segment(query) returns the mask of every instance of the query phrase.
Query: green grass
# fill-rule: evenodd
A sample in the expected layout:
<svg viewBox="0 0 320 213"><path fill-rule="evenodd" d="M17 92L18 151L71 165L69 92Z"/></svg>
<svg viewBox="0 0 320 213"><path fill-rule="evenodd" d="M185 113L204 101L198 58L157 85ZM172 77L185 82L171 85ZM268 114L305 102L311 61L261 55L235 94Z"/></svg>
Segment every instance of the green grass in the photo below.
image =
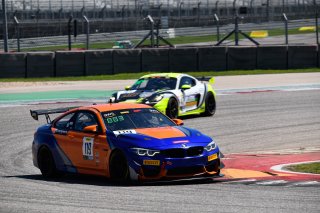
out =
<svg viewBox="0 0 320 213"><path fill-rule="evenodd" d="M320 162L314 162L316 163L302 164L289 166L284 169L286 169L291 171L298 172L307 173L320 174Z"/></svg>
<svg viewBox="0 0 320 213"><path fill-rule="evenodd" d="M153 72L141 72L139 73L126 73L110 75L91 76L69 77L59 77L37 78L4 78L0 79L0 82L25 82L48 81L72 81L95 80L117 80L136 79L146 74L155 73ZM316 72L320 72L320 68L312 68L308 69L274 70L245 70L223 71L212 71L200 72L202 71L196 72L185 72L191 75L196 77L209 76L217 76L240 75L248 75L265 74L269 74L292 73L299 73Z"/></svg>
<svg viewBox="0 0 320 213"><path fill-rule="evenodd" d="M215 35L206 35L204 36L180 36L175 38L167 39L169 42L175 45L178 44L188 44L200 42L216 42L217 40L217 36ZM32 48L23 49L22 51L48 51L67 50L68 48L67 43L66 45L56 46L51 46ZM91 43L90 45L90 49L109 49L113 47L114 45L115 40L114 42L109 42ZM284 35L285 32L284 29L271 29L273 30L268 30L269 36L275 36ZM289 29L287 34L302 34L311 33L313 32L304 31L300 31L297 29ZM83 49L85 48L85 44L73 44L72 47L74 49ZM148 40L142 44L145 45L150 45L150 41L148 38ZM139 42L138 40L132 40L135 44ZM234 40L234 36L232 36L228 39L233 40ZM243 39L244 38L241 34L238 38ZM222 39L224 35L220 35L220 39ZM248 34L250 34L251 33L247 31L244 31ZM161 41L160 44L164 44Z"/></svg>

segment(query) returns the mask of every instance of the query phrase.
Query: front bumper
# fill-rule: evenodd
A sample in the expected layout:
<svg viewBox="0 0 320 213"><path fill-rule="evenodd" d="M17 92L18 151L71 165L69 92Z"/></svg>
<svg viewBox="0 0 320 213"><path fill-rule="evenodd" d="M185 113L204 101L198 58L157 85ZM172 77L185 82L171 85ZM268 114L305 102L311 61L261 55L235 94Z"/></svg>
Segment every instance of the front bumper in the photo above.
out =
<svg viewBox="0 0 320 213"><path fill-rule="evenodd" d="M183 179L187 178L204 177L216 177L220 175L220 169L223 167L220 160L221 154L218 152L214 153L214 152L207 155L198 156L194 157L180 158L165 158L157 157L159 158L138 157L136 156L128 162L131 168L130 173L135 172L135 174L131 174L131 177L136 177L136 180L144 182L144 181L167 180ZM208 160L208 156L216 155L216 158Z"/></svg>

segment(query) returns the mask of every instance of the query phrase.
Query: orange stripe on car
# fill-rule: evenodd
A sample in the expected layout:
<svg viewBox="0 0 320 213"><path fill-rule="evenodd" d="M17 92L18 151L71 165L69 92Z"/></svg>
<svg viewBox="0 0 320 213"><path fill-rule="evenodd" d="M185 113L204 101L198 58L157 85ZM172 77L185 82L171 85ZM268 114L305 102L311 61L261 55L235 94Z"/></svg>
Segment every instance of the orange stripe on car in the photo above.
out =
<svg viewBox="0 0 320 213"><path fill-rule="evenodd" d="M136 132L142 134L146 135L160 139L167 138L181 137L185 137L186 136L183 132L178 129L171 127L160 127L156 128L152 128L136 129Z"/></svg>

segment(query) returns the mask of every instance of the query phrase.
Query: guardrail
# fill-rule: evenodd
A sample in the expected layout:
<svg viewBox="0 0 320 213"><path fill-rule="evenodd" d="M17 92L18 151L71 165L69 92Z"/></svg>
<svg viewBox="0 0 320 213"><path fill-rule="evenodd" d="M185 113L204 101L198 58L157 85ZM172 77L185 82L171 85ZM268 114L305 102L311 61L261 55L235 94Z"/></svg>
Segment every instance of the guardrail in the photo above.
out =
<svg viewBox="0 0 320 213"><path fill-rule="evenodd" d="M164 72L210 71L232 70L269 69L295 69L319 67L319 49L317 45L301 46L284 46L252 46L212 47L186 48L167 48L145 49L133 49L123 50L119 49L101 50L73 51L41 52L15 53L0 53L0 78L17 78L40 77L81 76L115 74L120 73L131 73L147 71Z"/></svg>

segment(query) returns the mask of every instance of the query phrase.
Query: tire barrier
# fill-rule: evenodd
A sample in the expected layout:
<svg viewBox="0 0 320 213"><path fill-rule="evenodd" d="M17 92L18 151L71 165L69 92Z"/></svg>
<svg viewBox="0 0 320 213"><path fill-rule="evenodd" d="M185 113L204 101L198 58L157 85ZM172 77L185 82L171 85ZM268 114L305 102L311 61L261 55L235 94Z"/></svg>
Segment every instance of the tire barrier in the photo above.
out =
<svg viewBox="0 0 320 213"><path fill-rule="evenodd" d="M142 61L141 65L142 71L150 71L163 72L167 72L169 69L169 49L141 49L141 53Z"/></svg>
<svg viewBox="0 0 320 213"><path fill-rule="evenodd" d="M243 46L245 47L228 47L227 54L227 69L230 70L252 70L257 68L257 47L247 47Z"/></svg>
<svg viewBox="0 0 320 213"><path fill-rule="evenodd" d="M172 72L179 72L194 71L198 70L198 64L197 55L198 49L196 48L175 48L177 49L170 48L169 51L169 71Z"/></svg>
<svg viewBox="0 0 320 213"><path fill-rule="evenodd" d="M0 78L25 78L26 76L26 53L0 53Z"/></svg>
<svg viewBox="0 0 320 213"><path fill-rule="evenodd" d="M287 48L287 46L261 46L257 47L257 68L260 69L287 69L288 67Z"/></svg>
<svg viewBox="0 0 320 213"><path fill-rule="evenodd" d="M227 48L225 47L206 47L202 48L198 48L199 71L210 71L214 70L219 71L226 70L227 68Z"/></svg>
<svg viewBox="0 0 320 213"><path fill-rule="evenodd" d="M85 63L84 52L82 51L78 51L74 52L70 51L57 51L55 55L56 68L55 71L55 76L59 77L74 76L84 76L85 74Z"/></svg>
<svg viewBox="0 0 320 213"><path fill-rule="evenodd" d="M113 51L111 50L91 50L85 52L85 74L88 76L96 75L100 75L113 74Z"/></svg>
<svg viewBox="0 0 320 213"><path fill-rule="evenodd" d="M132 73L141 72L141 50L139 49L128 49L124 50L114 50L113 53L113 73Z"/></svg>
<svg viewBox="0 0 320 213"><path fill-rule="evenodd" d="M309 46L270 46L248 47L243 46L235 47L201 47L197 48L139 49L119 49L79 51L35 52L27 53L0 53L0 78L52 77L98 75L125 73L135 73L143 71L166 72L208 71L239 70L262 69L298 69L318 67L320 59L319 46L311 45Z"/></svg>
<svg viewBox="0 0 320 213"><path fill-rule="evenodd" d="M55 54L52 52L31 52L27 54L26 60L27 64L27 77L54 77L54 62Z"/></svg>
<svg viewBox="0 0 320 213"><path fill-rule="evenodd" d="M317 46L313 45L314 46L288 46L288 67L289 69L308 68L317 67L318 51L318 50Z"/></svg>

